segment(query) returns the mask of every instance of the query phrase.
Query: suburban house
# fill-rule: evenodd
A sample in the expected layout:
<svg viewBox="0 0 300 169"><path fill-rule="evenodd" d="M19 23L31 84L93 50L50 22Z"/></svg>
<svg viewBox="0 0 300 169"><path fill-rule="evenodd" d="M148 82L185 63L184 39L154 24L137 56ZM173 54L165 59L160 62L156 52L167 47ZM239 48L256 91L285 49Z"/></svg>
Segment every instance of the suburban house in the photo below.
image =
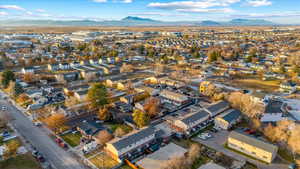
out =
<svg viewBox="0 0 300 169"><path fill-rule="evenodd" d="M172 127L174 128L181 133L186 134L184 135L189 135L193 133L206 127L209 123L210 115L206 111L202 110L201 111L189 113L189 114L184 115L178 119L174 121L173 120Z"/></svg>
<svg viewBox="0 0 300 169"><path fill-rule="evenodd" d="M59 66L59 64L48 64L47 67L49 71L56 71L60 69Z"/></svg>
<svg viewBox="0 0 300 169"><path fill-rule="evenodd" d="M147 127L142 129L141 129L130 133L120 138L116 138L107 143L105 149L111 157L120 162L125 159L131 158L142 151L149 147L151 143L155 142L156 138L156 134L158 131L151 127Z"/></svg>
<svg viewBox="0 0 300 169"><path fill-rule="evenodd" d="M138 92L147 92L152 96L158 95L159 94L159 90L151 87L145 86L139 86L133 89Z"/></svg>
<svg viewBox="0 0 300 169"><path fill-rule="evenodd" d="M91 139L95 137L101 130L105 130L105 128L101 125L93 121L84 121L78 124L80 125L77 126L77 130L85 137L88 139Z"/></svg>
<svg viewBox="0 0 300 169"><path fill-rule="evenodd" d="M284 92L294 93L297 89L297 85L295 83L289 82L284 82L286 83L281 83L280 86L280 90Z"/></svg>
<svg viewBox="0 0 300 169"><path fill-rule="evenodd" d="M84 90L82 90L74 92L74 96L80 101L86 101L87 93L88 93L88 89Z"/></svg>
<svg viewBox="0 0 300 169"><path fill-rule="evenodd" d="M23 74L30 73L34 73L35 72L35 68L33 67L25 67L24 68L23 67L21 71Z"/></svg>
<svg viewBox="0 0 300 169"><path fill-rule="evenodd" d="M203 109L205 110L209 113L211 117L214 117L222 113L228 109L230 108L230 106L228 102L226 101L219 101L215 103L214 103L209 106Z"/></svg>
<svg viewBox="0 0 300 169"><path fill-rule="evenodd" d="M159 95L162 97L162 101L164 102L168 102L178 106L181 106L186 104L190 101L188 97L182 94L173 92L168 90L164 90L162 91L161 91Z"/></svg>
<svg viewBox="0 0 300 169"><path fill-rule="evenodd" d="M165 168L165 166L170 159L179 158L184 157L188 151L188 150L184 148L173 143L171 143L161 148L155 152L136 162L136 165L143 169L161 169Z"/></svg>
<svg viewBox="0 0 300 169"><path fill-rule="evenodd" d="M228 146L228 147L235 150L246 154L250 156L265 162L267 163L271 163L276 156L277 155L278 147L272 144L266 142L262 140L256 138L250 135L243 133L240 131L233 131L229 134L227 142Z"/></svg>
<svg viewBox="0 0 300 169"><path fill-rule="evenodd" d="M80 75L79 72L67 72L69 73L56 74L55 77L57 81L61 82L65 82L66 81L68 82L73 81L77 81L75 80L79 79Z"/></svg>
<svg viewBox="0 0 300 169"><path fill-rule="evenodd" d="M214 121L215 123L215 128L226 130L230 129L231 127L240 121L241 117L241 112L238 110L234 109L230 109L222 114L217 116Z"/></svg>
<svg viewBox="0 0 300 169"><path fill-rule="evenodd" d="M71 67L69 63L60 63L59 66L60 69L63 70L67 70L71 69Z"/></svg>

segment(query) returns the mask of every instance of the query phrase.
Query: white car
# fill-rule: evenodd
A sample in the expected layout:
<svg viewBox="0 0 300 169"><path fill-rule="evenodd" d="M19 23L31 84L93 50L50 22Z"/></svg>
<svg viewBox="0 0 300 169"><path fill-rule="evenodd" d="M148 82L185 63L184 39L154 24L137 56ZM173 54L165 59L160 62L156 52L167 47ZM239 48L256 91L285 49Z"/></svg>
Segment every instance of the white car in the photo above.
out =
<svg viewBox="0 0 300 169"><path fill-rule="evenodd" d="M1 109L2 111L6 111L7 109L7 107L6 106L2 106Z"/></svg>

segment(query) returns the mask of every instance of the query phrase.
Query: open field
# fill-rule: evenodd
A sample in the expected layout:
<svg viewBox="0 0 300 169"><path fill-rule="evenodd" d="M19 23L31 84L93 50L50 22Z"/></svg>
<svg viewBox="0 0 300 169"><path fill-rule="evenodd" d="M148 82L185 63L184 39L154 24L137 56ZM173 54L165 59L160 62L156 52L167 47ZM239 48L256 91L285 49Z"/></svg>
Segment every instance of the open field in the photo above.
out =
<svg viewBox="0 0 300 169"><path fill-rule="evenodd" d="M23 27L3 27L0 29L0 33L53 33L65 33L77 31L109 31L114 30L135 31L139 32L144 31L177 31L198 30L205 30L210 29L223 31L235 29L242 30L261 30L271 28L273 27L265 26L243 26L237 27L239 26L233 27L208 27L204 26L194 27L196 26L189 27L185 26L181 26L175 27L177 26L170 27L166 26L146 27L139 26L141 27L112 27L106 26L108 27L94 26L72 26L74 27L66 26L58 26L40 27L36 26L28 27L30 26L27 26ZM299 28L299 26L294 26L295 28Z"/></svg>
<svg viewBox="0 0 300 169"><path fill-rule="evenodd" d="M278 80L266 81L254 79L241 79L239 80L235 80L231 83L235 84L239 84L239 86L242 86L246 88L259 90L270 91L274 91L278 89L280 84L280 81Z"/></svg>
<svg viewBox="0 0 300 169"><path fill-rule="evenodd" d="M1 161L0 164L0 168L3 169L41 169L41 168L38 162L28 153L29 154L19 155L17 157L8 159L9 160Z"/></svg>

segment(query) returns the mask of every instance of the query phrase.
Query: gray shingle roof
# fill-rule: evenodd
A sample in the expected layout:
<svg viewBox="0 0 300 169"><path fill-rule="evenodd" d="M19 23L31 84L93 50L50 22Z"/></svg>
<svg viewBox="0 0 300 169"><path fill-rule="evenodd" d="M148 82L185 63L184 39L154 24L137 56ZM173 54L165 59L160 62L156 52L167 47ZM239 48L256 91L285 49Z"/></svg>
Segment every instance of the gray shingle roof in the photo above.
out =
<svg viewBox="0 0 300 169"><path fill-rule="evenodd" d="M240 117L241 113L239 110L234 109L234 110L224 116L223 117L224 120L230 123L231 122L236 120Z"/></svg>
<svg viewBox="0 0 300 169"><path fill-rule="evenodd" d="M117 141L112 143L113 146L118 150L122 149L128 146L129 145L130 145L137 142L138 141L139 141L144 138L149 136L155 133L155 129L151 127L150 127L143 129L139 131L138 132L128 136L126 136Z"/></svg>
<svg viewBox="0 0 300 169"><path fill-rule="evenodd" d="M266 142L262 140L256 138L250 135L248 135L239 131L236 130L231 132L228 137L235 139L250 145L254 146L258 148L266 151L272 153L276 153L277 149L277 146L274 145Z"/></svg>
<svg viewBox="0 0 300 169"><path fill-rule="evenodd" d="M222 101L218 102L212 105L207 108L206 108L209 113L213 116L215 116L219 114L229 108L229 103L226 101Z"/></svg>
<svg viewBox="0 0 300 169"><path fill-rule="evenodd" d="M205 111L199 111L201 112L194 113L194 114L183 119L182 118L182 122L186 124L190 124L191 123L207 116L209 116L209 114Z"/></svg>

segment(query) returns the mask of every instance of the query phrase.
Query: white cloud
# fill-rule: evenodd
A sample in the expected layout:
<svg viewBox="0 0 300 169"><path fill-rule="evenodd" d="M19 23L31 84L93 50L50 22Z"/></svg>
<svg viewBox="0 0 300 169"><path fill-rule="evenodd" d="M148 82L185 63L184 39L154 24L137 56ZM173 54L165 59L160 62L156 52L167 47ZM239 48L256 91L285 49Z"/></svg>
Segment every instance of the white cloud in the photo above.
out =
<svg viewBox="0 0 300 169"><path fill-rule="evenodd" d="M150 7L164 9L171 9L176 10L181 9L179 10L186 9L197 9L202 8L202 9L214 7L225 7L235 3L240 2L240 0L192 0L188 1L177 1L169 2L165 3L155 2L148 4L148 7Z"/></svg>
<svg viewBox="0 0 300 169"><path fill-rule="evenodd" d="M0 5L0 9L14 10L23 11L25 11L25 9L19 6L15 5Z"/></svg>
<svg viewBox="0 0 300 169"><path fill-rule="evenodd" d="M298 11L285 11L287 12L282 12L266 13L251 13L247 14L233 15L230 17L239 18L241 17L246 18L273 18L290 17L298 17L300 16L300 12Z"/></svg>
<svg viewBox="0 0 300 169"><path fill-rule="evenodd" d="M132 0L123 0L123 3L132 3L134 1Z"/></svg>
<svg viewBox="0 0 300 169"><path fill-rule="evenodd" d="M267 6L273 5L272 4L272 2L268 0L247 0L247 4L254 7Z"/></svg>
<svg viewBox="0 0 300 169"><path fill-rule="evenodd" d="M107 0L92 0L94 1L92 2L103 3L107 2Z"/></svg>
<svg viewBox="0 0 300 169"><path fill-rule="evenodd" d="M43 13L45 13L47 11L43 9L36 9L36 12Z"/></svg>
<svg viewBox="0 0 300 169"><path fill-rule="evenodd" d="M184 12L197 13L232 13L236 11L230 8L226 8L214 9L199 9L193 8L195 9L177 9L176 11Z"/></svg>
<svg viewBox="0 0 300 169"><path fill-rule="evenodd" d="M128 3L132 3L134 1L132 0L111 0L114 2ZM107 0L92 0L93 2L100 3L105 3L109 1Z"/></svg>
<svg viewBox="0 0 300 169"><path fill-rule="evenodd" d="M0 14L0 16L4 16L8 15L8 13L1 11Z"/></svg>

